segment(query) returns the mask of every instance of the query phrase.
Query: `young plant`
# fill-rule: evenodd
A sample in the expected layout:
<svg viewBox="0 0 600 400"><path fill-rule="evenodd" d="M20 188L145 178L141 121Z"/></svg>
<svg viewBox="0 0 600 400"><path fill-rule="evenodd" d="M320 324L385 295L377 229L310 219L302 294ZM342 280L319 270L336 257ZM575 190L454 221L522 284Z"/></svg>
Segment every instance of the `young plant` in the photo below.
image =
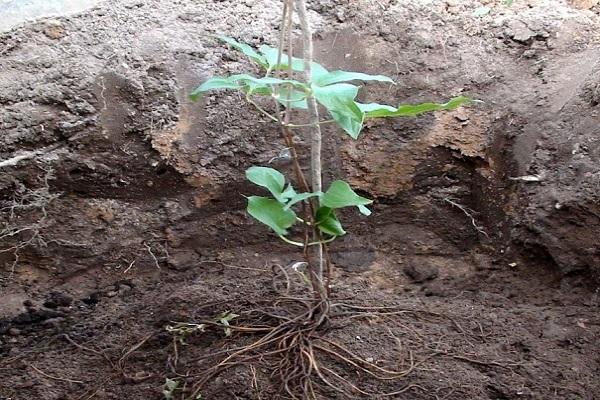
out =
<svg viewBox="0 0 600 400"><path fill-rule="evenodd" d="M339 208L354 207L365 216L370 215L372 201L356 193L346 181L336 180L323 189L321 179L321 125L334 124L353 139L358 139L366 120L375 118L414 117L427 112L454 109L473 100L462 96L453 98L444 103L401 104L397 106L356 101L359 89L355 82L377 82L396 84L387 76L339 70L330 70L312 60L312 38L307 19L305 0L285 0L278 48L262 45L257 49L226 36L216 37L245 55L263 71L259 77L246 73L209 78L192 92L190 97L196 101L209 90L236 90L261 113L279 126L284 143L293 163L293 178L288 178L278 170L264 166L252 166L246 170L246 179L267 191L269 196L248 196L247 212L254 218L269 227L284 243L303 248L306 265L307 279L312 287L311 298L283 296L276 311L267 312L259 325L252 327L229 325L235 314L223 314L217 317L227 336L233 331L261 334L261 338L224 356L220 362L204 370L193 387L192 396L199 395L203 387L226 369L258 360L265 362L274 356L275 362L264 364L279 381L280 390L286 398L318 399L317 392L326 389L353 399L358 392L365 398L371 395L329 368L321 367L323 360L330 360L380 380L396 379L409 373L387 370L367 360L360 359L343 346L330 340L320 342L326 330L328 319L350 315L372 315L383 307L363 307L329 301L330 266L327 260L327 244L347 233L337 215ZM306 178L300 164L292 132L296 129L307 129L310 134L311 153L310 178ZM295 4L302 34L303 58L293 57L292 16ZM292 123L292 114L305 113L309 122ZM329 119L319 118L319 106L327 112ZM331 314L331 308L345 308L343 313ZM381 395L387 397L399 394L402 390ZM283 304L296 304L286 312ZM265 106L264 99L271 100L272 107Z"/></svg>
<svg viewBox="0 0 600 400"><path fill-rule="evenodd" d="M222 77L212 77L203 83L191 93L191 99L196 100L209 91L222 89L237 90L261 113L281 126L286 145L292 148L298 188L278 170L263 166L253 166L246 170L246 179L270 192L271 197L257 196L248 197L247 211L254 218L267 226L286 243L300 247L322 246L347 233L336 213L339 208L356 207L360 213L368 216L372 212L366 207L373 201L359 195L344 180L335 180L324 192L320 186L321 172L312 168L312 188L308 188L299 166L289 130L306 127L317 129L323 124L334 123L353 139L357 140L365 123L368 119L398 117L414 117L427 112L442 110L451 110L470 102L469 98L461 96L453 98L445 103L402 104L397 106L373 103L364 104L356 101L360 87L350 82L371 81L395 84L393 80L386 76L339 70L330 71L320 64L290 56L279 49L264 45L256 49L227 36L216 36L222 41L244 54L264 71L262 76L255 76L245 73ZM292 110L308 111L312 117L308 124L291 124L288 119ZM312 240L300 240L289 237L290 229L297 224L305 225L305 232L313 231ZM276 114L269 112L256 100L262 97L273 98ZM326 110L331 119L318 120L318 114L310 105L314 101ZM294 80L294 73L305 72L310 66L311 80ZM320 164L320 149L312 154L312 164ZM322 269L318 268L317 278L322 279ZM305 211L298 217L300 206ZM286 72L287 77L281 77L282 70Z"/></svg>

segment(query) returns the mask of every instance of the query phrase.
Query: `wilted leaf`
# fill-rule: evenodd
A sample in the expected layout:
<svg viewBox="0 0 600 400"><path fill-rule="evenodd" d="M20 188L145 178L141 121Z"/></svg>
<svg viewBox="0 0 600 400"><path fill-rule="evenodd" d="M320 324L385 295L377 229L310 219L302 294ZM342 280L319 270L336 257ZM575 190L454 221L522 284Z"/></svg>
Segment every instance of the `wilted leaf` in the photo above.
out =
<svg viewBox="0 0 600 400"><path fill-rule="evenodd" d="M316 222L318 227L320 231L326 234L333 236L341 236L346 234L346 233L336 215L335 216L335 211L331 208L324 206L318 209L316 213Z"/></svg>
<svg viewBox="0 0 600 400"><path fill-rule="evenodd" d="M179 384L178 381L168 378L165 379L165 383L163 386L163 391L164 399L167 400L173 400L174 396L174 393L177 388Z"/></svg>
<svg viewBox="0 0 600 400"><path fill-rule="evenodd" d="M387 76L379 75L371 75L363 73L357 72L350 72L338 70L339 71L333 71L321 76L317 79L314 80L314 84L321 86L325 86L341 82L354 81L352 80L371 81L389 82L395 84L393 80Z"/></svg>
<svg viewBox="0 0 600 400"><path fill-rule="evenodd" d="M359 207L359 211L366 215L370 215L370 210L363 206L372 203L372 200L360 196L353 191L349 184L344 181L338 180L333 182L321 198L321 203L322 205L333 209L351 206L355 206Z"/></svg>
<svg viewBox="0 0 600 400"><path fill-rule="evenodd" d="M227 311L223 313L218 317L218 321L223 325L224 325L224 332L226 337L231 336L232 331L230 327L230 321L240 316L230 311Z"/></svg>
<svg viewBox="0 0 600 400"><path fill-rule="evenodd" d="M247 210L250 215L259 221L268 226L280 235L284 235L287 233L287 229L296 223L296 215L293 210L288 209L284 211L284 204L281 203L274 199L256 196L252 196L248 198L248 203Z"/></svg>

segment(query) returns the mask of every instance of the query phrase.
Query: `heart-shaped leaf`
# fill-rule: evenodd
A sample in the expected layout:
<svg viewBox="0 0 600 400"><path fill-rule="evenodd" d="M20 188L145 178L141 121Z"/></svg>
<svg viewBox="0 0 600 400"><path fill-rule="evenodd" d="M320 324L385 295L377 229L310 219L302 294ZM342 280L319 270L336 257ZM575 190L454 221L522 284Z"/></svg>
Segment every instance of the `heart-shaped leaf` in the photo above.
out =
<svg viewBox="0 0 600 400"><path fill-rule="evenodd" d="M282 203L285 202L285 196L283 194L285 186L285 176L273 168L254 166L246 169L246 176L248 180L255 184L268 189L275 198ZM290 197L294 195L295 193L290 193Z"/></svg>
<svg viewBox="0 0 600 400"><path fill-rule="evenodd" d="M286 235L288 229L296 223L296 215L293 210L289 209L285 210L283 204L274 199L256 196L250 196L248 200L247 212L257 220L268 226L280 235Z"/></svg>
<svg viewBox="0 0 600 400"><path fill-rule="evenodd" d="M321 198L321 205L334 209L352 206L357 206L360 212L366 215L370 215L370 211L364 206L372 203L372 200L360 196L353 191L349 184L344 181L338 180L333 182Z"/></svg>

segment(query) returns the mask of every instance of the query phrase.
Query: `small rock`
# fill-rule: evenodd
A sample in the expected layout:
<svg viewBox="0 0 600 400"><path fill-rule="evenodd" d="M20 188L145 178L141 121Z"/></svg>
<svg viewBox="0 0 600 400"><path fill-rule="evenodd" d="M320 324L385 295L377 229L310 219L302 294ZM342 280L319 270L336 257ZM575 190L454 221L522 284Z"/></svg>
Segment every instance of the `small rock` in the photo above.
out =
<svg viewBox="0 0 600 400"><path fill-rule="evenodd" d="M433 297L431 296L440 297L446 297L446 292L442 285L432 284L425 288L424 289L424 295L427 297Z"/></svg>
<svg viewBox="0 0 600 400"><path fill-rule="evenodd" d="M93 305L97 304L100 300L100 293L96 292L89 294L89 297L82 299L82 302L88 305Z"/></svg>
<svg viewBox="0 0 600 400"><path fill-rule="evenodd" d="M21 332L19 329L15 328L10 328L8 331L8 333L9 335L15 337L13 336L18 336L22 333Z"/></svg>
<svg viewBox="0 0 600 400"><path fill-rule="evenodd" d="M178 251L171 254L168 260L168 266L175 270L181 271L186 270L198 264L200 258L195 251Z"/></svg>
<svg viewBox="0 0 600 400"><path fill-rule="evenodd" d="M66 35L66 31L64 25L60 21L54 20L45 21L45 25L43 29L44 34L51 39L56 40L62 38Z"/></svg>
<svg viewBox="0 0 600 400"><path fill-rule="evenodd" d="M55 309L59 307L67 307L72 304L73 298L66 294L58 292L51 292L47 300L43 303L44 307L48 308Z"/></svg>
<svg viewBox="0 0 600 400"><path fill-rule="evenodd" d="M418 261L405 266L403 270L408 277L415 283L420 283L432 280L438 277L439 273L438 267L429 263L421 261Z"/></svg>
<svg viewBox="0 0 600 400"><path fill-rule="evenodd" d="M571 7L578 9L582 9L586 10L590 9L596 5L598 4L599 0L570 0L568 1Z"/></svg>
<svg viewBox="0 0 600 400"><path fill-rule="evenodd" d="M110 298L110 297L114 297L119 293L116 291L110 291L106 293L106 296Z"/></svg>
<svg viewBox="0 0 600 400"><path fill-rule="evenodd" d="M58 328L63 321L65 321L65 318L63 317L57 317L55 318L51 318L46 320L41 323L44 325L46 325L51 326L55 328Z"/></svg>
<svg viewBox="0 0 600 400"><path fill-rule="evenodd" d="M458 121L465 122L469 121L469 117L468 116L464 111L460 110L457 112L456 112L454 116Z"/></svg>
<svg viewBox="0 0 600 400"><path fill-rule="evenodd" d="M511 20L509 24L507 32L508 36L514 40L520 42L526 42L532 38L536 36L536 33L531 30L524 22L517 20Z"/></svg>
<svg viewBox="0 0 600 400"><path fill-rule="evenodd" d="M118 286L118 293L122 295L129 292L133 289L131 285L120 283Z"/></svg>

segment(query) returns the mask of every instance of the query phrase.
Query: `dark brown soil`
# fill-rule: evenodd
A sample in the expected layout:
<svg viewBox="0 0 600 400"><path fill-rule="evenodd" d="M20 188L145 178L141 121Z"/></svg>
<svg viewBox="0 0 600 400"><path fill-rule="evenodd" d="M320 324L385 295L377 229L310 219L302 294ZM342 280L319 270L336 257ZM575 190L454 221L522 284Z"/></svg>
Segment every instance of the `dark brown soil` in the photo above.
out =
<svg viewBox="0 0 600 400"><path fill-rule="evenodd" d="M390 306L403 312L349 319L337 316L324 336L383 368L409 372L400 379L380 382L324 356L322 363L371 393L400 392L391 399L600 399L600 310L599 287L600 172L598 8L579 10L561 2L485 2L491 12L479 17L472 13L483 4L475 1L405 2L361 1L312 1L310 14L316 29L317 59L330 68L385 73L399 81L398 86L370 86L362 101L401 102L444 99L463 93L485 100L485 104L448 113L370 124L356 143L331 129L326 144L327 180L342 177L376 201L371 218L342 215L352 233L332 246L335 275L333 301L368 307ZM282 276L272 277L272 265L286 267L297 290L304 284L290 266L302 258L245 216L243 196L255 190L244 182L243 171L250 165L265 164L282 150L277 130L229 93L216 93L197 105L185 100L191 88L210 75L246 71L251 68L242 57L214 42L206 33L222 32L254 44L275 43L279 4L270 0L146 2L130 0L104 4L79 16L32 23L0 36L0 400L164 399L163 386L167 378L178 381L177 400L211 364L205 355L249 343L252 336L210 328L178 342L165 326L213 319L227 310L239 314L236 324L256 324L252 310L271 308L281 294ZM203 399L277 399L276 384L262 364L236 366L211 381L203 391ZM349 398L325 389L322 399ZM274 166L286 171L290 165L275 160ZM302 155L306 162L306 145L299 133Z"/></svg>

